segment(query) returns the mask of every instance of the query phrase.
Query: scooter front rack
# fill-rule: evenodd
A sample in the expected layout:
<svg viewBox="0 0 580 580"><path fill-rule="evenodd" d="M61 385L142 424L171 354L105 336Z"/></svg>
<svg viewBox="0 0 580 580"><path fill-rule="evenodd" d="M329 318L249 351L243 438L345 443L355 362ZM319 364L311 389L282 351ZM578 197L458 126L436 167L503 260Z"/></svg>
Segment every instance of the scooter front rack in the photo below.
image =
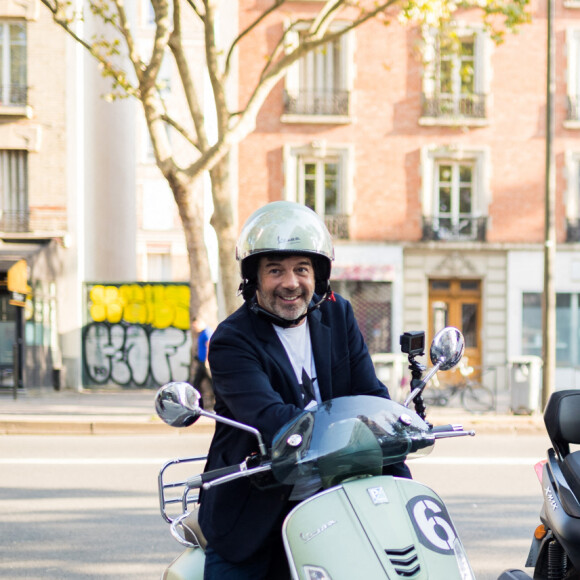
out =
<svg viewBox="0 0 580 580"><path fill-rule="evenodd" d="M193 463L206 461L207 455L184 458L179 458L169 461L163 465L159 472L158 479L159 504L162 517L167 523L171 524L175 519L188 510L188 503L198 500L198 493L194 494L187 484L188 478L183 476L184 469L178 469L177 466L189 465ZM169 509L176 504L180 504L180 509L173 511ZM174 475L170 481L169 474ZM176 475L181 475L177 479ZM193 475L189 472L189 476Z"/></svg>

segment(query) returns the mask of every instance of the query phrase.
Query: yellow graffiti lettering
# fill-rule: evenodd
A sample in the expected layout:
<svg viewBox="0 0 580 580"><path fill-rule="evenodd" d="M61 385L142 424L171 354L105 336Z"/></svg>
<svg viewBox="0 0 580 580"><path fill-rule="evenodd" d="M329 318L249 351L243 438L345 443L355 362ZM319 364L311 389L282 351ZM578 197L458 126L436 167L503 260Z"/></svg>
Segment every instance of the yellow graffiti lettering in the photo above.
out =
<svg viewBox="0 0 580 580"><path fill-rule="evenodd" d="M112 323L117 323L122 319L123 309L123 301L117 287L113 286L93 286L90 291L89 296L91 303L89 310L91 318L96 322L101 322L106 321Z"/></svg>
<svg viewBox="0 0 580 580"><path fill-rule="evenodd" d="M150 325L159 329L173 327L183 330L189 330L189 312L190 290L187 285L137 284L126 284L117 286L95 285L89 289L89 317L96 322L104 322L117 323L122 320L130 324Z"/></svg>

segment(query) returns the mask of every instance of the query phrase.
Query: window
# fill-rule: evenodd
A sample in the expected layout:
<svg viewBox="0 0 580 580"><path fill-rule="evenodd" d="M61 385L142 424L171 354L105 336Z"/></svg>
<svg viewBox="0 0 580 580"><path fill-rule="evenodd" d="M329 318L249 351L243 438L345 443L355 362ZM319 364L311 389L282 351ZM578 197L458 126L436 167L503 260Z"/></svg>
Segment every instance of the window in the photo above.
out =
<svg viewBox="0 0 580 580"><path fill-rule="evenodd" d="M299 158L299 197L298 201L322 215L336 215L340 213L339 198L339 160L329 158L321 160L310 158Z"/></svg>
<svg viewBox="0 0 580 580"><path fill-rule="evenodd" d="M452 34L441 34L431 33L427 35L425 49L425 72L423 84L422 124L433 124L437 122L461 119L474 120L483 120L487 117L485 96L484 51L486 38L483 32L458 29Z"/></svg>
<svg viewBox="0 0 580 580"><path fill-rule="evenodd" d="M0 229L7 232L21 232L28 231L29 212L28 201L28 155L26 151L6 151L0 151Z"/></svg>
<svg viewBox="0 0 580 580"><path fill-rule="evenodd" d="M149 250L147 254L147 280L156 282L171 281L172 277L171 276L172 269L171 268L171 255L172 254Z"/></svg>
<svg viewBox="0 0 580 580"><path fill-rule="evenodd" d="M0 106L22 106L27 104L27 43L26 24L22 22L0 22L0 97Z"/></svg>
<svg viewBox="0 0 580 580"><path fill-rule="evenodd" d="M349 177L350 173L349 160L351 156L348 149L338 150L327 150L325 144L320 141L303 148L286 148L285 158L286 172L286 198L304 204L323 216L331 234L335 237L347 240L349 236L348 225L348 217L351 212L349 194Z"/></svg>
<svg viewBox="0 0 580 580"><path fill-rule="evenodd" d="M350 76L351 61L349 40L350 34L348 33L333 41L313 50L308 53L288 70L286 77L284 112L287 115L325 116L344 117L349 115L349 98L351 85ZM305 38L306 30L299 28L288 33L288 47L295 47Z"/></svg>
<svg viewBox="0 0 580 580"><path fill-rule="evenodd" d="M567 32L567 55L568 59L567 74L567 110L566 125L568 126L577 124L580 120L580 29L569 29Z"/></svg>
<svg viewBox="0 0 580 580"><path fill-rule="evenodd" d="M566 175L567 179L566 183L565 204L567 231L566 242L580 242L580 151L568 151L565 153Z"/></svg>
<svg viewBox="0 0 580 580"><path fill-rule="evenodd" d="M474 163L467 163L446 161L437 163L435 194L436 198L436 210L435 217L437 228L440 233L441 237L449 237L458 238L463 237L474 238L474 223L472 219L474 179Z"/></svg>
<svg viewBox="0 0 580 580"><path fill-rule="evenodd" d="M486 231L487 195L487 155L485 151L451 151L447 149L433 149L425 148L423 152L423 213L423 239L434 240L485 240Z"/></svg>
<svg viewBox="0 0 580 580"><path fill-rule="evenodd" d="M556 362L561 365L568 366L580 366L580 295L571 293L557 293L556 298ZM542 356L542 299L540 293L523 293L522 314L522 354Z"/></svg>
<svg viewBox="0 0 580 580"><path fill-rule="evenodd" d="M152 179L143 183L143 207L142 230L170 230L174 228L174 218L175 204L172 193L165 179Z"/></svg>
<svg viewBox="0 0 580 580"><path fill-rule="evenodd" d="M392 282L378 282L359 280L336 280L332 279L331 283L334 290L351 302L359 327L371 354L391 352L393 348L392 339Z"/></svg>

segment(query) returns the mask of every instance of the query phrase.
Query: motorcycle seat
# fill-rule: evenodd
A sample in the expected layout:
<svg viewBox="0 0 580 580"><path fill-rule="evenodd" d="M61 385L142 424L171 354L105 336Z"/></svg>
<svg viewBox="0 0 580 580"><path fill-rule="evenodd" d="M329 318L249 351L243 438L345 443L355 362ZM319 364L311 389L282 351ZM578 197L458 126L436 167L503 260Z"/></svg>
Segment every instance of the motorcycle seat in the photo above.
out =
<svg viewBox="0 0 580 580"><path fill-rule="evenodd" d="M577 498L580 497L580 451L576 451L567 455L563 461L562 472L571 489Z"/></svg>
<svg viewBox="0 0 580 580"><path fill-rule="evenodd" d="M550 397L544 412L544 420L548 434L557 453L562 460L570 453L570 444L580 444L580 421L577 420L580 415L580 390L572 389L555 391ZM575 459L571 463L576 464Z"/></svg>

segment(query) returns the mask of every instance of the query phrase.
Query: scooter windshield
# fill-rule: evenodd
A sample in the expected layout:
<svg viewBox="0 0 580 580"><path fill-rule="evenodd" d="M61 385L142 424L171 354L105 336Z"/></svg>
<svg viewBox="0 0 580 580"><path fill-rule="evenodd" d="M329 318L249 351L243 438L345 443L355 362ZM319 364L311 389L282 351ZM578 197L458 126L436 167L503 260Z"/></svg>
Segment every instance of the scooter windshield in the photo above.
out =
<svg viewBox="0 0 580 580"><path fill-rule="evenodd" d="M328 488L350 477L366 475L381 475L383 467L403 460L409 456L426 455L431 451L435 439L428 426L416 413L391 400L372 396L359 395L332 399L310 410L306 410L285 426L275 436L272 447L272 473L279 482L291 485L304 485Z"/></svg>

